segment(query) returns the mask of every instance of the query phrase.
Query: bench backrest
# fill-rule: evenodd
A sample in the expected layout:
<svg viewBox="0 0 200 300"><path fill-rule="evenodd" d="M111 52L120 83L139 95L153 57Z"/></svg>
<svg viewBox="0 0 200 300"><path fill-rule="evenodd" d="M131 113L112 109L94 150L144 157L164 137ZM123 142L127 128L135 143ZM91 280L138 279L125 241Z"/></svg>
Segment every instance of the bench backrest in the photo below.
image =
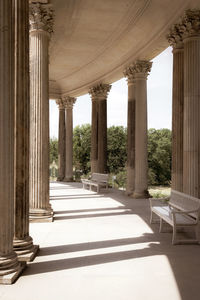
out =
<svg viewBox="0 0 200 300"><path fill-rule="evenodd" d="M91 180L98 182L107 182L108 180L108 174L94 173L92 173Z"/></svg>
<svg viewBox="0 0 200 300"><path fill-rule="evenodd" d="M200 199L194 197L174 190L171 190L171 192L170 203L171 203L177 207L178 209L187 210L193 210L200 209Z"/></svg>

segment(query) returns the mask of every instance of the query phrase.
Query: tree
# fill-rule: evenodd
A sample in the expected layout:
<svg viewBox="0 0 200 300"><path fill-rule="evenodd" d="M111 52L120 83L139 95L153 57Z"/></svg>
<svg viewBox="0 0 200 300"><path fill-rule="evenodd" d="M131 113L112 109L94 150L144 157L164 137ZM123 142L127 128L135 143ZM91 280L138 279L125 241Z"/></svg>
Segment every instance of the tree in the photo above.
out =
<svg viewBox="0 0 200 300"><path fill-rule="evenodd" d="M73 133L73 164L75 168L75 169L80 170L84 173L82 174L87 174L90 170L90 161L91 141L91 125L89 124L83 124L85 125L75 127Z"/></svg>
<svg viewBox="0 0 200 300"><path fill-rule="evenodd" d="M171 131L168 129L162 129L158 130L154 129L149 129L148 134L148 153L149 175L149 184L154 185L166 185L170 184L171 178Z"/></svg>
<svg viewBox="0 0 200 300"><path fill-rule="evenodd" d="M108 158L107 162L108 166L108 170L111 174L112 173L116 174L124 169L126 162L127 158L126 143L127 137L127 133L126 129L122 126L113 126L109 128L108 127L107 136L107 152Z"/></svg>
<svg viewBox="0 0 200 300"><path fill-rule="evenodd" d="M51 138L50 141L50 165L54 160L57 164L58 162L58 140L55 138Z"/></svg>

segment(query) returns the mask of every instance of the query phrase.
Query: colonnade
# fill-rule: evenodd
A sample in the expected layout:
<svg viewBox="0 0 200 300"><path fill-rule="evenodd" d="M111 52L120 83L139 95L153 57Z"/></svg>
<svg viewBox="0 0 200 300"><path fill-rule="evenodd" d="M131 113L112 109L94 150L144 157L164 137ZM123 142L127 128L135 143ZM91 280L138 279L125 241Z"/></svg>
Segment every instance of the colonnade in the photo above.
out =
<svg viewBox="0 0 200 300"><path fill-rule="evenodd" d="M199 10L187 10L181 20L179 24L173 25L167 38L171 46L173 46L173 101L172 124L172 188L179 191L198 197L200 196L200 172L198 167L200 163L200 143L198 137L198 133L200 129L199 114L200 116L200 106L199 102L200 88L199 82L200 74L199 68L200 60L199 54L200 40L200 14ZM137 60L125 69L124 75L127 79L128 85L128 121L127 128L128 132L127 141L127 179L126 194L134 198L145 198L149 197L148 188L148 169L147 146L147 77L151 70L152 63L144 60ZM92 121L91 144L91 172L106 173L106 149L107 145L106 138L107 117L106 106L106 99L111 87L109 84L100 84L93 87L89 90L92 100Z"/></svg>
<svg viewBox="0 0 200 300"><path fill-rule="evenodd" d="M0 5L1 16L0 21L0 41L1 45L0 60L1 64L0 81L0 206L0 283L9 284L15 281L25 266L26 262L34 259L38 249L29 234L29 211L31 220L39 222L52 221L53 212L49 202L49 55L49 43L53 29L54 12L51 5L32 2L29 10L29 0L3 0ZM187 10L180 23L171 28L168 39L173 48L174 61L173 74L173 144L172 167L172 188L200 198L200 176L199 172L200 154L200 144L198 136L200 125L199 119L200 109L200 10ZM147 173L148 169L147 156L147 77L150 72L152 63L145 60L137 60L127 67L124 74L128 81L128 131L127 194L135 198L144 198L148 197ZM92 100L92 141L91 166L92 172L107 173L106 159L107 143L107 97L111 88L110 84L100 83L89 89ZM72 181L72 168L73 106L76 99L69 96L63 96L57 102L59 106L59 180L66 181ZM30 35L28 31L28 16L30 24ZM30 88L29 85L29 61L30 63ZM29 36L30 38L30 58L29 55Z"/></svg>

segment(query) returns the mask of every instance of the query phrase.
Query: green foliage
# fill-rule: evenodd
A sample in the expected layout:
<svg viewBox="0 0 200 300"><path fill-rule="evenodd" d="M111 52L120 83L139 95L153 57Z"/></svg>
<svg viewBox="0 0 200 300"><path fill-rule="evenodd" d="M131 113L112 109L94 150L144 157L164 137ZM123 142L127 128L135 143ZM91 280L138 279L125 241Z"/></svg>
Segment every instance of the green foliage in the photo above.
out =
<svg viewBox="0 0 200 300"><path fill-rule="evenodd" d="M148 132L148 149L149 179L149 184L152 185L168 185L170 184L171 176L171 131L168 129L162 129L158 130L154 129L150 129Z"/></svg>
<svg viewBox="0 0 200 300"><path fill-rule="evenodd" d="M171 131L167 129L161 129L159 130L153 129L148 130L148 157L149 171L148 175L149 179L149 185L169 185L171 178ZM107 162L108 166L108 172L116 176L115 184L120 187L125 186L126 176L126 172L125 168L127 157L126 149L127 131L123 126L113 126L107 129L107 150L108 158ZM85 125L74 127L73 138L73 164L75 168L75 176L78 181L81 175L87 175L90 171L90 163L91 141L91 127L90 123ZM50 164L54 161L58 163L58 140L54 138L50 140Z"/></svg>
<svg viewBox="0 0 200 300"><path fill-rule="evenodd" d="M113 126L109 128L108 127L107 136L107 147L108 163L107 161L108 168L108 172L116 174L122 171L123 171L125 164L126 164L127 156L126 146L127 134L126 128L122 126Z"/></svg>
<svg viewBox="0 0 200 300"><path fill-rule="evenodd" d="M151 196L151 197L156 198L162 198L166 200L164 201L169 201L170 196L171 192L171 188L170 187L158 186L157 187L153 186L149 188L149 192Z"/></svg>
<svg viewBox="0 0 200 300"><path fill-rule="evenodd" d="M58 140L55 138L51 138L50 141L50 163L51 165L54 160L57 164L58 162Z"/></svg>
<svg viewBox="0 0 200 300"><path fill-rule="evenodd" d="M116 177L114 181L116 187L119 188L125 188L126 184L126 181L127 177L126 178L127 173L125 167L124 170L118 172L115 177Z"/></svg>
<svg viewBox="0 0 200 300"><path fill-rule="evenodd" d="M91 126L90 124L86 124L84 125L75 127L73 133L73 164L75 168L75 170L81 170L83 174L87 174L90 170L90 161L91 141Z"/></svg>

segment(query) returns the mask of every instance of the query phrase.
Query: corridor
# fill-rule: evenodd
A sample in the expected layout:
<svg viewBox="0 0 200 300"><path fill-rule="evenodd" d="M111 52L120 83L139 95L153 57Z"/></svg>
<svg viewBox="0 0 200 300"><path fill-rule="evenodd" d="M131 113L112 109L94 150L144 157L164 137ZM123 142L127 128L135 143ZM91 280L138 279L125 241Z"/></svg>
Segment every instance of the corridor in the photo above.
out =
<svg viewBox="0 0 200 300"><path fill-rule="evenodd" d="M141 300L146 299L151 300L197 300L199 291L200 263L199 255L200 249L198 245L185 245L171 246L171 232L159 234L157 224L150 226L149 221L149 205L148 200L132 199L125 196L122 191L113 190L103 191L99 194L93 191L83 190L80 183L51 183L50 192L52 205L54 212L54 223L30 223L30 232L35 244L40 244L40 252L33 262L29 263L22 275L12 286L0 286L0 300L80 300Z"/></svg>

